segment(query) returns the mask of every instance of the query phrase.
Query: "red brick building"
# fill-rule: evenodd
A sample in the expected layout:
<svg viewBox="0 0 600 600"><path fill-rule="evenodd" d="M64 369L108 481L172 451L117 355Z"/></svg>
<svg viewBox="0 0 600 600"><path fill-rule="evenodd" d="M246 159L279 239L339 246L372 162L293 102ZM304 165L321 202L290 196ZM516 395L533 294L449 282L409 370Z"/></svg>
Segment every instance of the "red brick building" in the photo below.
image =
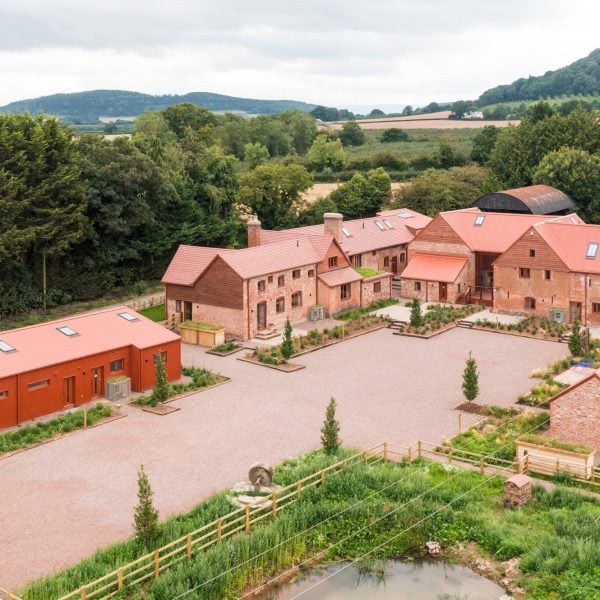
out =
<svg viewBox="0 0 600 600"><path fill-rule="evenodd" d="M550 424L549 435L554 438L569 442L587 445L600 452L600 374L596 372L559 393L550 400Z"/></svg>
<svg viewBox="0 0 600 600"><path fill-rule="evenodd" d="M554 317L569 322L578 321L584 324L600 324L600 226L584 224L579 220L571 217L565 217L559 220L551 220L532 225L493 264L495 290L494 309L498 311L527 314L536 314L548 317L551 311L561 317Z"/></svg>
<svg viewBox="0 0 600 600"><path fill-rule="evenodd" d="M159 355L163 356L169 381L177 380L181 375L180 338L172 332L125 307L120 307L68 318L23 328L0 332L0 427L11 426L104 396L106 379L121 375L130 376L133 391L147 390L154 385L155 361Z"/></svg>

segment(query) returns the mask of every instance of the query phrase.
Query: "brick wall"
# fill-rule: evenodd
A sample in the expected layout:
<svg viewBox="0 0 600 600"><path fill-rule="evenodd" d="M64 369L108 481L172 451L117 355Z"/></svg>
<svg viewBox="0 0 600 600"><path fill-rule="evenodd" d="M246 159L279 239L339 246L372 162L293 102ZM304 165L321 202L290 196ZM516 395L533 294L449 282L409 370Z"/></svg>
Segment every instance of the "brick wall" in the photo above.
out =
<svg viewBox="0 0 600 600"><path fill-rule="evenodd" d="M348 309L360 307L361 281L356 281L351 284L351 293L349 298L341 300L341 286L328 287L322 281L318 281L318 288L319 304L323 304L327 316L333 316Z"/></svg>
<svg viewBox="0 0 600 600"><path fill-rule="evenodd" d="M593 447L596 451L600 451L600 379L593 377L557 398L550 403L550 410L551 420L549 432L549 436L565 441L587 445Z"/></svg>
<svg viewBox="0 0 600 600"><path fill-rule="evenodd" d="M247 311L243 309L235 309L199 303L192 303L192 319L196 321L201 321L206 322L224 327L227 336L246 338L248 326L247 321ZM173 315L176 311L175 299L167 298L167 306L168 314Z"/></svg>
<svg viewBox="0 0 600 600"><path fill-rule="evenodd" d="M392 276L389 274L382 274L362 280L361 284L362 288L362 307L367 306L373 302L378 300L391 298L391 292ZM374 288L376 283L380 283L380 291L376 292Z"/></svg>

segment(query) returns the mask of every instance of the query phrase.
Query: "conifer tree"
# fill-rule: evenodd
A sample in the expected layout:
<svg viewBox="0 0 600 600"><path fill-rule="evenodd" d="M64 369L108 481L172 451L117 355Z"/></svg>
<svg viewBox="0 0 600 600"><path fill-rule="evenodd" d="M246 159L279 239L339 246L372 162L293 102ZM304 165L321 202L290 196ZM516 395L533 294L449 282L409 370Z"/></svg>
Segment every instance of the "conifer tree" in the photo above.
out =
<svg viewBox="0 0 600 600"><path fill-rule="evenodd" d="M155 383L151 397L151 405L154 406L158 403L165 402L169 397L169 386L163 356L159 355L156 360L155 371Z"/></svg>
<svg viewBox="0 0 600 600"><path fill-rule="evenodd" d="M579 322L575 321L573 324L572 331L571 335L570 335L568 344L569 350L573 356L581 356L583 352L581 331Z"/></svg>
<svg viewBox="0 0 600 600"><path fill-rule="evenodd" d="M134 519L134 525L137 537L147 548L156 539L158 532L158 512L153 504L153 492L148 477L145 472L142 464L138 472L138 504L135 508Z"/></svg>
<svg viewBox="0 0 600 600"><path fill-rule="evenodd" d="M283 357L286 361L290 359L295 352L295 348L292 336L292 326L288 318L285 325L283 337L283 341L281 347L281 353Z"/></svg>
<svg viewBox="0 0 600 600"><path fill-rule="evenodd" d="M463 374L463 381L462 388L465 399L469 402L471 402L479 395L479 381L478 383L479 375L477 369L477 365L476 361L472 356L471 352L470 352L466 361L466 365Z"/></svg>
<svg viewBox="0 0 600 600"><path fill-rule="evenodd" d="M421 303L419 298L415 297L412 302L411 308L410 319L410 324L415 327L421 326L423 322L422 312L421 311Z"/></svg>
<svg viewBox="0 0 600 600"><path fill-rule="evenodd" d="M336 419L336 401L332 396L326 410L326 415L321 432L321 440L323 449L326 454L334 454L339 450L340 444L339 433L340 427L339 423Z"/></svg>

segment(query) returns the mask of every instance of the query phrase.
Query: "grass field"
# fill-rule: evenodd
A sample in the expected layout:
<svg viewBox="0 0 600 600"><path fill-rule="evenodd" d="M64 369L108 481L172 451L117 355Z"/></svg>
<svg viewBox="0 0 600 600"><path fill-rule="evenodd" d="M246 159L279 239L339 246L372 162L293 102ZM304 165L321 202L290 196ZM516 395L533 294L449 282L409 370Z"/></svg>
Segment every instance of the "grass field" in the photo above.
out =
<svg viewBox="0 0 600 600"><path fill-rule="evenodd" d="M155 322L159 322L165 320L165 304L161 304L153 306L140 310L139 313Z"/></svg>
<svg viewBox="0 0 600 600"><path fill-rule="evenodd" d="M600 96L590 96L570 95L554 98L550 98L543 100L525 100L504 102L486 105L480 108L483 110L493 110L499 106L504 106L514 108L523 104L528 106L536 104L541 101L545 101L554 106L558 106L567 102L575 100L593 103L600 101Z"/></svg>

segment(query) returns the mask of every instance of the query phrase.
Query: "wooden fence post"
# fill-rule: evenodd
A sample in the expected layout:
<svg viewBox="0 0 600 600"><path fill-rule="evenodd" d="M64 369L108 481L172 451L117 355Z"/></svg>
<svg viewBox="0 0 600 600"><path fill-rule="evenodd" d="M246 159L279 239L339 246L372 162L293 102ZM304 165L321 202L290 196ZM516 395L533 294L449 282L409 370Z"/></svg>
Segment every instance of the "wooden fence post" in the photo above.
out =
<svg viewBox="0 0 600 600"><path fill-rule="evenodd" d="M297 486L297 496L300 497L302 490L302 485L301 481L298 481Z"/></svg>
<svg viewBox="0 0 600 600"><path fill-rule="evenodd" d="M459 412L458 417L458 433L461 434L462 432L462 412Z"/></svg>
<svg viewBox="0 0 600 600"><path fill-rule="evenodd" d="M452 454L453 450L451 446L449 447L448 460L448 464L451 464L452 462Z"/></svg>
<svg viewBox="0 0 600 600"><path fill-rule="evenodd" d="M275 492L274 491L271 495L272 507L272 514L273 518L275 518L277 514L277 497Z"/></svg>
<svg viewBox="0 0 600 600"><path fill-rule="evenodd" d="M412 448L410 445L408 448L408 462L411 463L412 463Z"/></svg>
<svg viewBox="0 0 600 600"><path fill-rule="evenodd" d="M245 508L245 530L246 534L250 534L250 507L248 504Z"/></svg>
<svg viewBox="0 0 600 600"><path fill-rule="evenodd" d="M80 596L81 600L85 600L86 598L86 594L85 587L81 587L80 590Z"/></svg>
<svg viewBox="0 0 600 600"><path fill-rule="evenodd" d="M384 442L383 445L383 458L384 462L387 462L388 460L388 449L387 442Z"/></svg>
<svg viewBox="0 0 600 600"><path fill-rule="evenodd" d="M85 430L87 427L87 407L84 407L83 410L83 416L84 424L83 426Z"/></svg>
<svg viewBox="0 0 600 600"><path fill-rule="evenodd" d="M159 576L160 569L159 562L159 550L155 550L154 555L154 571L155 577Z"/></svg>
<svg viewBox="0 0 600 600"><path fill-rule="evenodd" d="M325 480L325 472L323 468L320 473L320 479L321 485L323 485Z"/></svg>
<svg viewBox="0 0 600 600"><path fill-rule="evenodd" d="M418 458L421 458L422 456L422 442L419 440L417 444L417 450Z"/></svg>
<svg viewBox="0 0 600 600"><path fill-rule="evenodd" d="M222 537L222 518L218 518L217 521L217 537L218 541L221 541Z"/></svg>
<svg viewBox="0 0 600 600"><path fill-rule="evenodd" d="M187 534L187 555L188 561L191 561L192 557L192 538L191 534Z"/></svg>
<svg viewBox="0 0 600 600"><path fill-rule="evenodd" d="M558 474L560 471L560 461L557 457L556 462L556 471L554 471Z"/></svg>
<svg viewBox="0 0 600 600"><path fill-rule="evenodd" d="M117 579L118 591L121 591L123 588L123 571L120 567L117 571Z"/></svg>
<svg viewBox="0 0 600 600"><path fill-rule="evenodd" d="M482 455L480 458L480 473L483 474L484 474L485 470L485 465L484 458Z"/></svg>
<svg viewBox="0 0 600 600"><path fill-rule="evenodd" d="M529 470L529 455L525 455L524 460L524 468L523 472L524 474L528 474Z"/></svg>

